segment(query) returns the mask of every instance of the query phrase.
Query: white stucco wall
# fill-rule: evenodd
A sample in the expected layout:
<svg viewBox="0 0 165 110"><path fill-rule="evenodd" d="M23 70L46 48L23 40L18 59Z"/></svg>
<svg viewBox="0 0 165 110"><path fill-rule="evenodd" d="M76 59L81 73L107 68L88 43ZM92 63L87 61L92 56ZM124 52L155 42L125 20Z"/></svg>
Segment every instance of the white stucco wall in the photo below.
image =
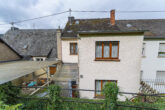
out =
<svg viewBox="0 0 165 110"><path fill-rule="evenodd" d="M159 57L158 55L159 47L159 43L165 43L165 40L144 40L145 46L145 57L143 57L142 62L142 68L143 74L142 78L145 79L155 79L156 77L157 70L158 71L165 71L165 57Z"/></svg>
<svg viewBox="0 0 165 110"><path fill-rule="evenodd" d="M77 41L78 40L62 40L62 61L65 63L78 63L78 55L70 55L70 43L77 43ZM79 44L77 44L77 45L78 45Z"/></svg>
<svg viewBox="0 0 165 110"><path fill-rule="evenodd" d="M138 92L139 90L140 84L140 80L141 60L141 53L142 49L143 37L142 35L137 35L135 36L119 36L99 37L81 37L81 38L78 43L79 43L79 75L84 75L82 76L84 77L79 79L79 88L82 89L90 89L94 90L95 88L95 80L117 80L118 82L118 86L120 87L120 91L127 92ZM119 57L120 61L119 62L111 61L95 61L95 42L98 41L120 41L119 48ZM80 92L80 96L84 98L94 98L94 92Z"/></svg>

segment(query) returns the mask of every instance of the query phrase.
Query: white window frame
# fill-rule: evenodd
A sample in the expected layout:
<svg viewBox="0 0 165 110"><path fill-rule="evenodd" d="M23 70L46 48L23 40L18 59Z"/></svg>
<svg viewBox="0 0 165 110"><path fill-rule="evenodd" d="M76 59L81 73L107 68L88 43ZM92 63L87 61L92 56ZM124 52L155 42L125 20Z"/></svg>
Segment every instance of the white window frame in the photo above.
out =
<svg viewBox="0 0 165 110"><path fill-rule="evenodd" d="M33 57L33 61L45 61L46 59L46 57Z"/></svg>
<svg viewBox="0 0 165 110"><path fill-rule="evenodd" d="M159 47L158 56L161 57L165 57L165 51L161 51L160 49L160 45L163 44L165 45L165 42L161 42L159 43ZM161 56L162 55L164 56Z"/></svg>

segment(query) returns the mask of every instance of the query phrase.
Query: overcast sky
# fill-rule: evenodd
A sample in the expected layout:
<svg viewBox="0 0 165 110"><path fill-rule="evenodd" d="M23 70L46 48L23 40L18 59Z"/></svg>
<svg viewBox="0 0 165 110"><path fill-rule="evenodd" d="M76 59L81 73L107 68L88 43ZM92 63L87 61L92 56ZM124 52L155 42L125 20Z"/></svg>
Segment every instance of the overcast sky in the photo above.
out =
<svg viewBox="0 0 165 110"><path fill-rule="evenodd" d="M117 11L165 11L165 0L0 0L0 24L8 23L14 21L27 19L42 16L60 12L69 10L70 7L73 10L85 10L108 11L112 9L114 9ZM64 27L66 22L68 18L69 13L65 13L67 14L63 14L56 16L50 17L37 20L20 23L15 25L17 27L23 29L35 29L58 28L59 25L62 29ZM165 13L116 13L116 19L165 19ZM72 16L75 16L75 18L105 18L109 17L109 13L72 13ZM0 33L5 33L11 26L12 25L0 25Z"/></svg>

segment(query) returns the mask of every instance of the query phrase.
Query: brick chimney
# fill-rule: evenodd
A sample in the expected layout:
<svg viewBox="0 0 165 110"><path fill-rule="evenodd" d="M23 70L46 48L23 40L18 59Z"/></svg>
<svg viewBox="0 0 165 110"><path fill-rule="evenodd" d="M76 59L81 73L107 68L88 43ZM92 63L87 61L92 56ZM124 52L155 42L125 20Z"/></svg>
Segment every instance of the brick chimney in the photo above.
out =
<svg viewBox="0 0 165 110"><path fill-rule="evenodd" d="M111 25L115 25L115 10L114 9L110 11L110 23Z"/></svg>

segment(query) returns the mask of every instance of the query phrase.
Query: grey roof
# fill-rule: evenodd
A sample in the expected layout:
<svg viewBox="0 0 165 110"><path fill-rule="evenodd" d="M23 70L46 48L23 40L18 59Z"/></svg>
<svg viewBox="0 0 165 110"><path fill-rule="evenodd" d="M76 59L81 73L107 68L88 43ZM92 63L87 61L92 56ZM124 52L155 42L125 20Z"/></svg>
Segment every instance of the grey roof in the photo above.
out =
<svg viewBox="0 0 165 110"><path fill-rule="evenodd" d="M10 30L4 34L3 40L21 55L24 56L48 56L48 54L50 58L56 58L57 54L56 31L55 29L19 29L15 30Z"/></svg>
<svg viewBox="0 0 165 110"><path fill-rule="evenodd" d="M129 20L116 20L116 22L114 26L113 27L110 23L110 18L104 18L100 19L75 19L71 22L69 22L67 23L62 35L62 37L67 38L76 38L78 33L87 32L97 32L95 33L104 32L134 32L143 31L145 30L144 36L146 37L144 38L165 38L165 19L147 19Z"/></svg>

